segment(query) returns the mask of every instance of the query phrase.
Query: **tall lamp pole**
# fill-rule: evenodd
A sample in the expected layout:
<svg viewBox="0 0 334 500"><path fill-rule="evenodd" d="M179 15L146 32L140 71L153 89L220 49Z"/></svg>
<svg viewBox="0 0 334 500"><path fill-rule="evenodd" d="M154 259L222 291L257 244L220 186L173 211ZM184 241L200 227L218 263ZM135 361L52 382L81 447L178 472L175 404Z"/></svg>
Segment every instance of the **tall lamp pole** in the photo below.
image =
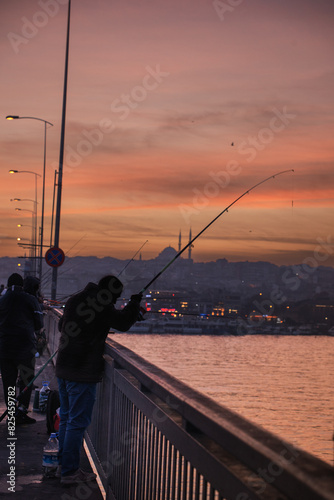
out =
<svg viewBox="0 0 334 500"><path fill-rule="evenodd" d="M56 211L55 224L55 233L54 242L55 248L59 246L60 221L61 211L62 181L64 153L65 131L66 115L67 93L68 67L69 51L70 26L71 0L69 0L68 3L67 35L66 42L65 63L64 76L63 97L62 116L59 161L57 195ZM51 294L52 300L56 300L57 284L57 267L53 267L52 273Z"/></svg>
<svg viewBox="0 0 334 500"><path fill-rule="evenodd" d="M9 115L5 118L8 120L21 119L31 119L40 121L44 122L44 144L43 167L43 176L42 199L41 216L40 239L40 244L39 267L39 278L41 283L42 275L43 250L44 223L44 216L45 194L45 181L46 159L46 149L47 125L53 126L53 124L45 120L35 117L23 117L15 115Z"/></svg>

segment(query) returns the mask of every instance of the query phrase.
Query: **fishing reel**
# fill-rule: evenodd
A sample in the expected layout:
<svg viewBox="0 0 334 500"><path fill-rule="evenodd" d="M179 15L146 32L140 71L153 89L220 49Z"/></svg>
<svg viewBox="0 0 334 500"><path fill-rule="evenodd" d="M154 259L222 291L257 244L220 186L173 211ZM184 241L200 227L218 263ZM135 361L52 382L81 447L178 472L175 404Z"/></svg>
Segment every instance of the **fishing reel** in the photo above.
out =
<svg viewBox="0 0 334 500"><path fill-rule="evenodd" d="M138 321L143 321L145 320L144 315L146 314L147 310L143 307L141 305L140 309L139 314L137 321L140 322Z"/></svg>

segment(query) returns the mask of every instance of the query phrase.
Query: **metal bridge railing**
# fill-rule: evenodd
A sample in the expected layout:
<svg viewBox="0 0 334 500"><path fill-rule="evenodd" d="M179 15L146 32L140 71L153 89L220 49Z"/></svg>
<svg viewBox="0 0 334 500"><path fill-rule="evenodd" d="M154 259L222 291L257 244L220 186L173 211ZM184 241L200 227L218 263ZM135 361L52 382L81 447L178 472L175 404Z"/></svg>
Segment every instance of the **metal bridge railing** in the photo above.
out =
<svg viewBox="0 0 334 500"><path fill-rule="evenodd" d="M86 433L85 439L109 500L251 500L255 499L282 500L288 499L301 500L334 499L334 469L324 462L255 425L171 376L113 340L110 335L106 343L105 356L105 376L99 385L92 422Z"/></svg>

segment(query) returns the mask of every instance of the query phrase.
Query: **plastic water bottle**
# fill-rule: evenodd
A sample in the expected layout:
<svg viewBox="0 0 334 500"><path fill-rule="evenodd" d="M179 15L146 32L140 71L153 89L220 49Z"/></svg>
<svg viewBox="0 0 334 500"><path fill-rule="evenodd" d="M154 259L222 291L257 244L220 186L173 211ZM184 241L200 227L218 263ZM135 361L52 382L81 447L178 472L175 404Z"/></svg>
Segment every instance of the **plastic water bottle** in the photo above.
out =
<svg viewBox="0 0 334 500"><path fill-rule="evenodd" d="M46 412L47 403L49 392L50 392L49 383L48 381L44 381L41 389L39 393L39 411L43 413L44 412Z"/></svg>
<svg viewBox="0 0 334 500"><path fill-rule="evenodd" d="M44 477L54 477L56 473L59 462L58 458L59 450L59 444L56 433L51 433L50 437L49 437L48 441L43 450L43 460L42 464L43 472Z"/></svg>

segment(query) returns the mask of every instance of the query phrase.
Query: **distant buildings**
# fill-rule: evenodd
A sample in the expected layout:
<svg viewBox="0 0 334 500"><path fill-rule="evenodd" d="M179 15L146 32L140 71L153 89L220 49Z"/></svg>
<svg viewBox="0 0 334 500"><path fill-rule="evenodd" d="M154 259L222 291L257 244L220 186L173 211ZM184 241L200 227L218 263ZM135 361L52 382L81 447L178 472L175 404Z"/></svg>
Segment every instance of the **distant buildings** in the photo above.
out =
<svg viewBox="0 0 334 500"><path fill-rule="evenodd" d="M147 307L157 314L207 315L226 318L247 318L253 321L281 321L295 323L313 322L334 326L334 268L320 266L311 268L304 264L291 266L277 266L268 262L229 262L225 259L219 259L215 262L195 263L191 258L191 244L186 258L181 256L148 288ZM111 258L83 257L66 258L58 273L58 298L65 301L67 297L86 286L89 281L97 282L100 277L107 274L119 275L125 286L125 299L144 288L178 253L175 249L169 245L156 258L148 260L139 259L133 261L124 269L128 261ZM8 276L13 272L17 272L17 259L0 258L0 283L6 284ZM45 264L43 271L42 291L45 297L50 297L51 269ZM179 235L179 249L181 246L181 235Z"/></svg>

